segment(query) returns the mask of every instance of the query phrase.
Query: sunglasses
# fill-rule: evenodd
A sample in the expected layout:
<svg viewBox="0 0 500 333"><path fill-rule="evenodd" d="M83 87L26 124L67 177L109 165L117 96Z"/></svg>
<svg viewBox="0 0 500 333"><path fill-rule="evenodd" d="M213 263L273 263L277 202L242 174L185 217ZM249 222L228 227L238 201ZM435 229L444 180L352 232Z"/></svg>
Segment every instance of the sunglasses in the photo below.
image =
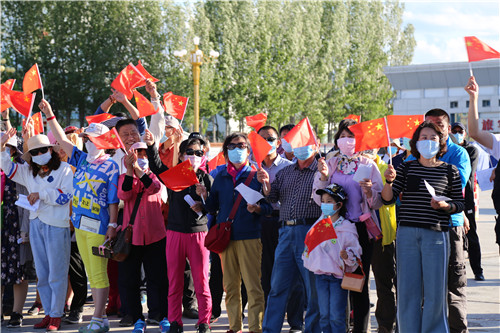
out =
<svg viewBox="0 0 500 333"><path fill-rule="evenodd" d="M273 142L277 140L277 138L275 137L269 137L265 139L265 140L269 142Z"/></svg>
<svg viewBox="0 0 500 333"><path fill-rule="evenodd" d="M234 150L236 148L243 149L247 149L248 147L249 146L245 143L240 143L236 144L232 143L229 143L227 147L228 150Z"/></svg>
<svg viewBox="0 0 500 333"><path fill-rule="evenodd" d="M134 150L137 152L146 152L146 149L142 148L139 148Z"/></svg>
<svg viewBox="0 0 500 333"><path fill-rule="evenodd" d="M39 148L33 149L29 151L32 156L36 156L40 154L40 153L44 154L48 152L48 147L43 147Z"/></svg>
<svg viewBox="0 0 500 333"><path fill-rule="evenodd" d="M204 155L204 151L202 150L195 150L190 148L186 150L185 154L188 155L195 155L199 157L202 157Z"/></svg>

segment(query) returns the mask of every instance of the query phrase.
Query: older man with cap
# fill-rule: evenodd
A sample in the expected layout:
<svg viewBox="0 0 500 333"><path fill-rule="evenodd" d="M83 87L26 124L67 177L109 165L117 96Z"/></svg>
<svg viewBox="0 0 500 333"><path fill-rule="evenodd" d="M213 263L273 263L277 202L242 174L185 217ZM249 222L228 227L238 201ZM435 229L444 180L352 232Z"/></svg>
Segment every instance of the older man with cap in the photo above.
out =
<svg viewBox="0 0 500 333"><path fill-rule="evenodd" d="M451 134L455 137L457 144L465 148L469 156L471 164L471 174L467 182L465 189L465 212L466 216L469 221L470 228L467 234L468 244L469 261L475 277L475 280L480 281L484 281L483 270L481 266L481 253L480 244L477 232L477 226L475 216L474 185L474 178L477 168L479 152L477 148L465 139L467 136L466 126L459 122L454 122L451 127Z"/></svg>

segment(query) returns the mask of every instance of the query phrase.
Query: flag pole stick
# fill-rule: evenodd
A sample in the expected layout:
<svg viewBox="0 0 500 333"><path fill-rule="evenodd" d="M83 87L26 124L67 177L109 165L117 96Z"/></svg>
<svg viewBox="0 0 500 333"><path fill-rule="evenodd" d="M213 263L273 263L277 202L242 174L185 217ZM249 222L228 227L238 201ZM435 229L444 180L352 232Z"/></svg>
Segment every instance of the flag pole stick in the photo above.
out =
<svg viewBox="0 0 500 333"><path fill-rule="evenodd" d="M391 152L389 148L390 148L390 143L391 145L389 131L387 120L387 117L384 117L384 119L386 130L388 141L388 148L387 150L389 154L390 158L390 163L392 166L392 156Z"/></svg>
<svg viewBox="0 0 500 333"><path fill-rule="evenodd" d="M469 68L470 76L473 76L473 72L471 64L471 62L469 62Z"/></svg>

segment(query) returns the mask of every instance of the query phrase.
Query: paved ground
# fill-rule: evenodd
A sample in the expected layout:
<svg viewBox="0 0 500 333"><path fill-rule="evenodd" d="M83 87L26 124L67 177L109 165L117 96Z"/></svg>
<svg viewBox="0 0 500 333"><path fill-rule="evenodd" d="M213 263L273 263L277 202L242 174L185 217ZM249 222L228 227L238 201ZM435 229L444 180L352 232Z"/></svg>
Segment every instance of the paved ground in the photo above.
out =
<svg viewBox="0 0 500 333"><path fill-rule="evenodd" d="M499 247L495 244L494 223L494 211L490 196L492 191L480 193L479 201L480 211L478 230L482 248L482 262L486 281L482 282L474 281L472 271L467 266L468 282L468 309L469 331L474 332L500 332L500 274ZM10 329L2 326L2 331L9 332L41 332L33 329L33 324L42 319L43 315L32 317L25 315L22 328ZM212 325L212 332L224 332L229 328L225 310L218 321ZM110 316L112 332L131 332L131 328L123 328L118 326L119 318ZM184 319L184 332L196 332L195 327L196 320ZM30 290L24 311L25 314L35 299L34 285L30 285ZM89 322L93 310L92 306L85 306L84 321ZM65 332L77 332L79 325L64 325L61 330ZM372 304L376 301L375 285L372 277L370 281ZM374 315L374 308L372 308L371 319L371 332L376 332L377 325ZM148 327L146 332L158 332L158 327ZM288 325L283 326L283 332L288 332ZM247 320L245 319L245 331L247 328Z"/></svg>

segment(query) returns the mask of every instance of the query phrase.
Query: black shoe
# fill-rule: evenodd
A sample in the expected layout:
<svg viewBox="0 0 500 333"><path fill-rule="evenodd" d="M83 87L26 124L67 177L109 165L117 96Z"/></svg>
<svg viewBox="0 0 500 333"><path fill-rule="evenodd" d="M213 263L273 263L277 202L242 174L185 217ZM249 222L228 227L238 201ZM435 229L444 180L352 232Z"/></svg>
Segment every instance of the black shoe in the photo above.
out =
<svg viewBox="0 0 500 333"><path fill-rule="evenodd" d="M28 315L32 315L35 316L41 313L40 312L44 311L43 310L42 304L37 302L34 302L30 309L27 311Z"/></svg>
<svg viewBox="0 0 500 333"><path fill-rule="evenodd" d="M211 331L208 324L201 323L203 324L200 324L197 330L197 332L202 333L211 333Z"/></svg>
<svg viewBox="0 0 500 333"><path fill-rule="evenodd" d="M484 275L481 273L479 274L475 274L475 278L473 278L477 281L485 281Z"/></svg>
<svg viewBox="0 0 500 333"><path fill-rule="evenodd" d="M153 317L148 317L148 319L146 321L147 324L150 325L154 325L158 326L159 324L162 319L160 319Z"/></svg>
<svg viewBox="0 0 500 333"><path fill-rule="evenodd" d="M23 316L20 314L16 312L12 312L10 319L8 322L7 327L10 328L21 327L22 325Z"/></svg>
<svg viewBox="0 0 500 333"><path fill-rule="evenodd" d="M135 322L132 317L132 316L127 314L120 320L119 325L121 327L127 327L134 326Z"/></svg>
<svg viewBox="0 0 500 333"><path fill-rule="evenodd" d="M80 311L72 310L69 314L64 320L64 322L72 324L77 324L82 322L82 314Z"/></svg>
<svg viewBox="0 0 500 333"><path fill-rule="evenodd" d="M175 321L171 323L170 324L170 333L183 333L183 326L181 326Z"/></svg>
<svg viewBox="0 0 500 333"><path fill-rule="evenodd" d="M93 303L93 296L91 295L87 297L85 301L85 304L89 304Z"/></svg>
<svg viewBox="0 0 500 333"><path fill-rule="evenodd" d="M212 314L211 316L210 323L214 323L218 321L219 317L220 316L215 316Z"/></svg>
<svg viewBox="0 0 500 333"><path fill-rule="evenodd" d="M190 309L185 309L182 314L182 316L183 316L190 319L197 319L199 318L199 314L197 309L193 308L188 308Z"/></svg>

